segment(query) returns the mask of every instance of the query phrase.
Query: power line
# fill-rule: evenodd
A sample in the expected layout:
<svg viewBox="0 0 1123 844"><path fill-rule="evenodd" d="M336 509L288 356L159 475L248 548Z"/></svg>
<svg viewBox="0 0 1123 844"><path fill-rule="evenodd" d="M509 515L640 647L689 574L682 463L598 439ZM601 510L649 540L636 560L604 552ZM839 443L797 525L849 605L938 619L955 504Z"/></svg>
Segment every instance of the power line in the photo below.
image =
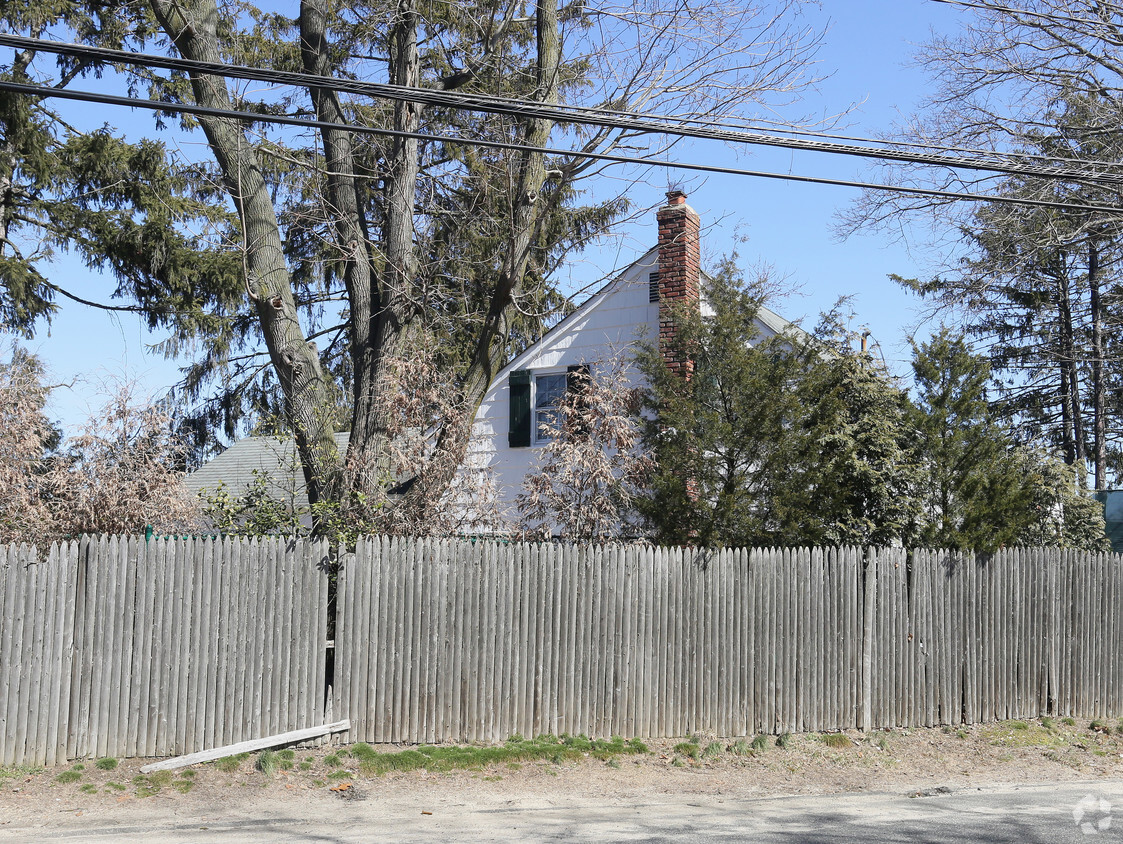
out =
<svg viewBox="0 0 1123 844"><path fill-rule="evenodd" d="M450 92L327 78L320 76L135 53L71 43L0 34L0 45L94 58L104 61L163 67L170 69L190 69L222 76L234 76L291 85L312 85L332 90L382 97L389 91L416 96L420 94L446 99L453 107L463 107L464 102L508 104L521 110L544 105L538 102L481 94L466 95ZM773 125L769 131L781 134L873 144L990 156L995 155L995 151L952 146L870 138L861 136L821 132ZM659 116L659 120L686 126L710 128L715 125L730 129L765 131L749 122L724 119ZM557 104L552 108L569 113L578 109L583 112L611 118L650 119L651 115L625 110ZM1009 160L1030 160L1044 162L1087 163L1077 159L1054 157L1022 152L1008 152L1000 155Z"/></svg>
<svg viewBox="0 0 1123 844"><path fill-rule="evenodd" d="M634 113L561 104L545 104L532 101L326 77L310 74L207 62L0 34L0 46L38 50L101 61L161 68L305 87L309 86L366 96L507 115L518 118L535 117L551 120L691 138L776 147L926 165L1114 185L1123 184L1123 175L1050 166L1036 167L1009 162L1009 158L997 153L977 153L982 159L906 152L821 141L784 138L760 132L749 132L698 125L698 120L660 116L656 119ZM1068 162L1105 169L1114 165L1078 159L1064 159ZM1051 164L1059 159L1038 158Z"/></svg>
<svg viewBox="0 0 1123 844"><path fill-rule="evenodd" d="M1070 210L1116 213L1123 212L1123 207L1106 206L901 186L761 171L685 162L664 162L645 158L579 150L527 146L519 143L410 132L378 127L352 125L281 115L269 115L186 104L179 104L0 81L0 90L46 98L57 98L165 112L169 111L249 122L263 122L317 129L339 129L357 133L543 154L574 158L729 175L734 175L893 192L897 193Z"/></svg>

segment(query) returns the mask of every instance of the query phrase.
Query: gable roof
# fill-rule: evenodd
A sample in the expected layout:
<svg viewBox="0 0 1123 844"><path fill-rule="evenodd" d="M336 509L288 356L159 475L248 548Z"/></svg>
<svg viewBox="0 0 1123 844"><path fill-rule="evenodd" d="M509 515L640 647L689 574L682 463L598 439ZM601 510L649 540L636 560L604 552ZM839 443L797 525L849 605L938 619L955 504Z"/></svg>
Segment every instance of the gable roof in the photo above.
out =
<svg viewBox="0 0 1123 844"><path fill-rule="evenodd" d="M650 249L623 269L586 299L570 313L561 319L534 342L499 369L492 378L493 385L534 357L540 347L556 335L563 332L595 310L615 287L621 284L638 269L658 270L658 246ZM761 303L756 314L756 320L768 333L776 335L788 333L803 340L810 339L811 335L798 325L788 320ZM711 278L703 271L702 276L707 279Z"/></svg>

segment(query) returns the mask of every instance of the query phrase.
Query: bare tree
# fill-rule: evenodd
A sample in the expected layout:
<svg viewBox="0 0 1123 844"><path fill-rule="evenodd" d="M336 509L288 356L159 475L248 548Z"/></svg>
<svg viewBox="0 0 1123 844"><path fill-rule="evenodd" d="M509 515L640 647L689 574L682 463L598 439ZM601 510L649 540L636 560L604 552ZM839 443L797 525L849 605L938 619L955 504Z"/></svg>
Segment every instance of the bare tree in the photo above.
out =
<svg viewBox="0 0 1123 844"><path fill-rule="evenodd" d="M924 221L936 235L938 273L935 279L909 282L944 319L957 315L989 352L999 378L998 403L1031 436L1042 436L1061 450L1067 463L1091 460L1097 487L1103 487L1121 433L1117 408L1110 407L1111 386L1120 376L1111 347L1114 328L1123 318L1119 279L1123 258L1123 216L1119 213L926 198L868 193L842 216L843 232L867 226L900 232L911 218ZM922 110L893 137L936 150L968 149L979 159L1052 171L1056 176L981 174L975 171L894 165L885 174L892 183L971 191L1078 206L1117 206L1123 136L1123 42L1120 38L1123 4L1037 0L1013 4L984 1L965 11L962 32L933 40L918 59L935 79L936 89Z"/></svg>
<svg viewBox="0 0 1123 844"><path fill-rule="evenodd" d="M43 367L36 358L14 345L10 350L8 361L0 363L0 544L26 542L40 535L53 535L55 516L50 506L50 497L42 480L49 466L44 460L53 439L57 439L44 410L49 391L43 382Z"/></svg>
<svg viewBox="0 0 1123 844"><path fill-rule="evenodd" d="M167 408L138 395L134 384L120 381L107 385L107 399L76 434L68 439L63 454L47 477L53 492L51 503L59 530L70 535L139 533L149 526L162 533L190 531L198 525L200 503L184 482L185 443L175 430L174 420Z"/></svg>
<svg viewBox="0 0 1123 844"><path fill-rule="evenodd" d="M341 499L352 492L379 497L392 464L391 422L382 399L394 390L391 362L413 357L431 335L444 341L440 359L460 412L428 430L428 451L406 494L392 504L414 522L442 500L468 445L468 423L504 359L544 331L544 322L563 303L546 279L568 251L581 247L630 210L625 193L642 168L622 172L621 191L603 202L580 205L581 181L604 173L604 164L574 156L548 156L539 149L549 144L582 150L647 155L654 164L670 153L674 140L609 126L560 126L547 114L526 108L510 114L482 114L413 102L388 103L332 91L330 80L366 79L419 89L505 96L547 105L560 103L666 114L708 122L773 113L815 80L808 70L820 36L800 14L805 0L632 0L561 4L556 0L449 3L430 0L342 3L305 0L295 21L247 5L231 9L212 0L152 0L148 8L114 7L131 43L152 43L151 12L174 54L188 59L300 70L325 78L325 85L273 91L249 87L212 73L161 76L154 70L131 70L133 85L147 88L170 103L188 102L214 109L249 108L265 113L310 113L324 123L304 135L207 115L183 119L185 129L202 128L214 167L185 162L203 197L221 185L235 216L215 254L236 257L241 270L189 285L182 300L151 315L177 331L167 350L204 349L184 388L196 397L214 377L234 391L210 406L216 422L248 400L282 412L294 431L312 503ZM340 456L331 439L339 405L349 407L350 454ZM163 287L140 275L121 292L146 307ZM337 127L351 122L397 133L374 140ZM511 150L480 147L481 139L513 143ZM244 288L244 306L238 303L234 283ZM449 136L460 140L428 140L418 135Z"/></svg>
<svg viewBox="0 0 1123 844"><path fill-rule="evenodd" d="M111 384L107 404L95 412L79 433L64 443L44 412L50 389L44 382L44 370L37 358L14 346L7 361L0 365L0 519L0 543L30 542L34 545L84 533L139 533L149 525L162 532L189 530L196 526L200 505L184 484L183 468L184 442L174 431L171 415L159 405L139 399L129 384Z"/></svg>

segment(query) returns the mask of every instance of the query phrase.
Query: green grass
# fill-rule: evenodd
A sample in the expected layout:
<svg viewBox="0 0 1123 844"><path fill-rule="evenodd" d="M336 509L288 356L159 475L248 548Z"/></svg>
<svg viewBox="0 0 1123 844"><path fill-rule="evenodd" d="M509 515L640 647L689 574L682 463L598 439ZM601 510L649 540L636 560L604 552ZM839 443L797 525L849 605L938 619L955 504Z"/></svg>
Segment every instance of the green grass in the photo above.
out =
<svg viewBox="0 0 1123 844"><path fill-rule="evenodd" d="M1045 716L1040 719L1041 726L1045 729L1049 730L1053 729L1055 725L1053 719L1047 716Z"/></svg>
<svg viewBox="0 0 1123 844"><path fill-rule="evenodd" d="M55 777L55 781L61 784L66 784L78 781L83 777L80 771L71 769L63 772Z"/></svg>
<svg viewBox="0 0 1123 844"><path fill-rule="evenodd" d="M978 737L995 746L1014 747L1053 747L1065 744L1065 738L1061 734L1049 730L1042 725L1030 725L1020 721L1006 721L980 728L977 732Z"/></svg>
<svg viewBox="0 0 1123 844"><path fill-rule="evenodd" d="M767 735L762 733L756 736L751 743L752 750L759 752L766 750L769 743L769 739Z"/></svg>
<svg viewBox="0 0 1123 844"><path fill-rule="evenodd" d="M147 775L137 775L132 781L137 788L136 793L138 798L146 798L156 795L165 787L173 783L173 772L164 770Z"/></svg>
<svg viewBox="0 0 1123 844"><path fill-rule="evenodd" d="M1066 717L1061 720L1066 725L1072 727L1076 727L1076 720L1071 717Z"/></svg>
<svg viewBox="0 0 1123 844"><path fill-rule="evenodd" d="M95 767L101 770L105 770L107 771L116 769L119 763L117 759L112 757L99 758L95 763Z"/></svg>
<svg viewBox="0 0 1123 844"><path fill-rule="evenodd" d="M127 786L113 781L106 782L107 787L116 791L123 791L127 790Z"/></svg>
<svg viewBox="0 0 1123 844"><path fill-rule="evenodd" d="M714 740L707 745L702 754L703 758L715 758L720 756L725 749L725 747L723 743Z"/></svg>
<svg viewBox="0 0 1123 844"><path fill-rule="evenodd" d="M173 787L180 792L186 794L192 789L195 784L191 779L180 779L172 783Z"/></svg>
<svg viewBox="0 0 1123 844"><path fill-rule="evenodd" d="M268 777L274 776L280 767L283 760L277 752L270 750L263 750L258 756L254 764L255 769Z"/></svg>
<svg viewBox="0 0 1123 844"><path fill-rule="evenodd" d="M591 739L586 736L560 736L545 735L532 739L524 739L516 735L500 746L463 746L459 745L431 746L426 745L400 752L380 752L363 742L351 746L349 752L363 774L379 775L392 771L406 771L422 769L432 771L447 771L457 769L481 769L491 765L540 761L561 762L589 757L606 762L615 757L649 752L648 746L637 739L626 741L618 737L610 739ZM332 755L325 758L325 764L336 767L342 763Z"/></svg>
<svg viewBox="0 0 1123 844"><path fill-rule="evenodd" d="M846 748L850 747L854 744L849 737L841 733L826 733L821 735L821 739L828 747L837 748Z"/></svg>
<svg viewBox="0 0 1123 844"><path fill-rule="evenodd" d="M687 741L674 745L674 752L691 759L696 759L700 751L700 745L694 742Z"/></svg>
<svg viewBox="0 0 1123 844"><path fill-rule="evenodd" d="M240 767L241 763L249 759L250 753L242 753L234 755L223 757L211 763L220 770L229 773L233 773Z"/></svg>
<svg viewBox="0 0 1123 844"><path fill-rule="evenodd" d="M22 779L40 773L43 769L37 766L14 765L10 766L0 765L0 786L7 780L14 779Z"/></svg>
<svg viewBox="0 0 1123 844"><path fill-rule="evenodd" d="M792 743L793 739L791 732L786 732L776 738L776 745L781 748L787 748Z"/></svg>
<svg viewBox="0 0 1123 844"><path fill-rule="evenodd" d="M340 755L338 752L327 755L324 759L324 764L329 767L340 767L343 763Z"/></svg>
<svg viewBox="0 0 1123 844"><path fill-rule="evenodd" d="M749 743L744 739L738 739L728 748L733 755L741 756L752 755L753 751Z"/></svg>
<svg viewBox="0 0 1123 844"><path fill-rule="evenodd" d="M78 787L80 791L89 794L96 794L98 790L97 786L91 783L86 783Z"/></svg>
<svg viewBox="0 0 1123 844"><path fill-rule="evenodd" d="M302 771L308 771L312 769L313 763L309 761L303 761L299 763L299 769Z"/></svg>

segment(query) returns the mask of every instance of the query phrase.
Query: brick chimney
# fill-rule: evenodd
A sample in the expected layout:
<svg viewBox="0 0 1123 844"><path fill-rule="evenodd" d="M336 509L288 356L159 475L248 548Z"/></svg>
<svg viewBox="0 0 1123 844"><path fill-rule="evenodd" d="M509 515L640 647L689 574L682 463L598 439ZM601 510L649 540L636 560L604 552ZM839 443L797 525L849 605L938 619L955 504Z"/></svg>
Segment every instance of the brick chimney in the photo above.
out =
<svg viewBox="0 0 1123 844"><path fill-rule="evenodd" d="M686 202L686 194L678 189L666 193L668 203L657 211L659 264L658 287L659 315L659 343L668 366L673 371L688 375L692 369L690 360L677 360L668 348L669 341L674 337L676 329L671 308L678 303L686 303L695 308L699 307L700 271L700 220L697 214Z"/></svg>

